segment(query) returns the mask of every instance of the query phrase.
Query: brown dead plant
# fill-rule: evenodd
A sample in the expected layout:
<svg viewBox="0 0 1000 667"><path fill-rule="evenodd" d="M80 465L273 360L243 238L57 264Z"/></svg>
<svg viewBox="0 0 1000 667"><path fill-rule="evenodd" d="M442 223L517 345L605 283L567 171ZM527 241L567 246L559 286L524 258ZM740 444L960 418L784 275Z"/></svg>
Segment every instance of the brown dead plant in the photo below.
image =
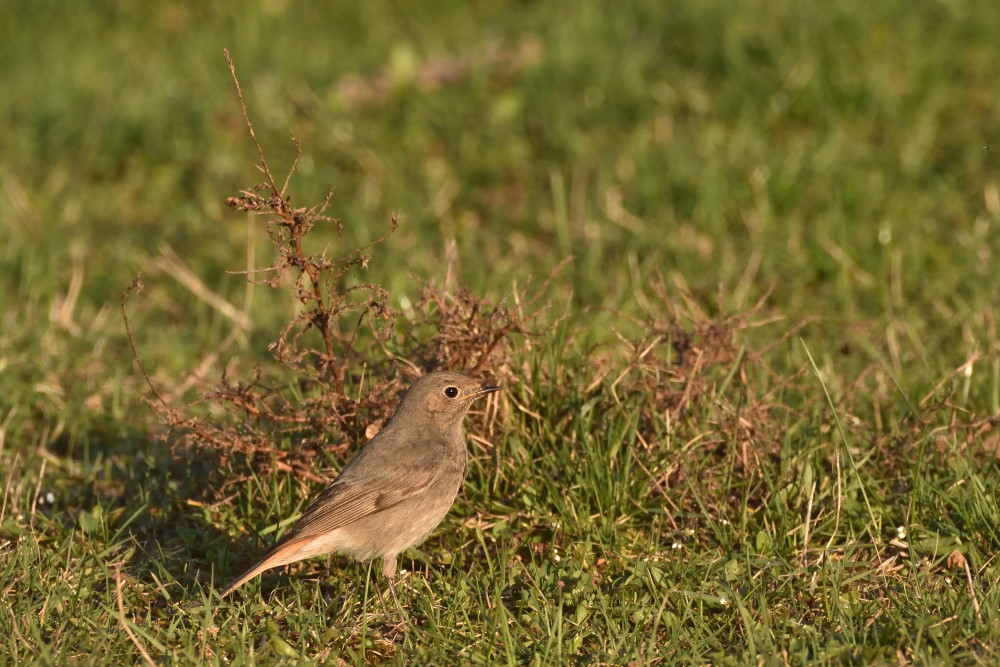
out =
<svg viewBox="0 0 1000 667"><path fill-rule="evenodd" d="M153 395L148 402L168 430L173 447L209 454L218 463L240 456L259 472L289 471L306 480L325 481L317 471L317 461L325 451L341 456L362 433L370 437L391 412L395 398L409 380L427 371L446 368L476 375L505 375L512 336L532 336L527 324L548 308L538 298L550 281L546 281L534 297L516 288L512 291L513 307L485 300L460 287L437 288L428 282L400 325L398 314L390 305L389 293L377 283L348 281L349 273L368 267L372 247L385 241L398 226L398 216L392 215L390 232L372 243L335 257L308 251L307 236L319 225L342 231L342 221L327 215L331 194L315 206L295 207L288 190L299 159L300 144L293 138L297 154L283 182L276 180L257 138L229 52L225 53L247 129L256 149L263 181L225 200L232 209L263 217L275 255L271 266L242 272L250 283L274 289L289 289L299 308L268 348L276 364L256 367L244 379L234 379L226 367L216 385L203 388L200 398L182 407L173 407L168 392L159 392L138 355L126 311L127 298L143 288L140 277L122 295L122 315L135 360ZM218 493L240 476L231 476L217 488L210 484L206 491Z"/></svg>
<svg viewBox="0 0 1000 667"><path fill-rule="evenodd" d="M767 312L767 293L749 309L733 314L707 312L679 277L671 284L659 275L649 285L655 297L648 319L641 323L644 334L635 340L619 336L628 357L612 385L617 400L639 397L640 408L636 426L637 438L645 451L666 453L665 466L650 473L654 493L663 494L684 479L724 479L718 472L730 470L752 480L769 459L779 453L787 406L779 398L780 392L795 389L802 373L790 375L769 365L770 349L787 341L809 323L808 319L797 323L760 350L751 343L750 330L783 321L784 317Z"/></svg>

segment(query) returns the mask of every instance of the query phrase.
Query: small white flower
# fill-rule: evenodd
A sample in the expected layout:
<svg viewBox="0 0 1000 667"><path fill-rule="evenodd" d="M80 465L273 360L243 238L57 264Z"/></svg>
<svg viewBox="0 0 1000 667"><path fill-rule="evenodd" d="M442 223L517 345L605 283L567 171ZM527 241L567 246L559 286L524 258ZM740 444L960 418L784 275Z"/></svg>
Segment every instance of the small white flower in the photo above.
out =
<svg viewBox="0 0 1000 667"><path fill-rule="evenodd" d="M673 542L671 548L674 549L680 549L684 546L679 542Z"/></svg>
<svg viewBox="0 0 1000 667"><path fill-rule="evenodd" d="M49 504L53 504L55 500L55 498L54 493L50 491L46 493L45 498L46 502Z"/></svg>
<svg viewBox="0 0 1000 667"><path fill-rule="evenodd" d="M719 603L723 606L728 606L729 602L726 597L720 597L719 599Z"/></svg>
<svg viewBox="0 0 1000 667"><path fill-rule="evenodd" d="M896 528L897 533L897 537L902 540L906 538L907 534L906 527L901 525Z"/></svg>

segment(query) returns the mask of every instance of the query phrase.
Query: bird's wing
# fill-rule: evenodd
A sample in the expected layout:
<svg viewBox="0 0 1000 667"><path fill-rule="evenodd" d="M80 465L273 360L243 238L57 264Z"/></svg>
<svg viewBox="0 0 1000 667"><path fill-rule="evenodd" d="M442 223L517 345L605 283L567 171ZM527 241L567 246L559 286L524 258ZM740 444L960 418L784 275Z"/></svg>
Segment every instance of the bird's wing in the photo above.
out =
<svg viewBox="0 0 1000 667"><path fill-rule="evenodd" d="M296 539L323 534L398 504L429 487L442 470L436 466L424 466L399 469L372 477L366 477L363 482L355 479L338 479L325 489L309 507L304 511L287 537Z"/></svg>

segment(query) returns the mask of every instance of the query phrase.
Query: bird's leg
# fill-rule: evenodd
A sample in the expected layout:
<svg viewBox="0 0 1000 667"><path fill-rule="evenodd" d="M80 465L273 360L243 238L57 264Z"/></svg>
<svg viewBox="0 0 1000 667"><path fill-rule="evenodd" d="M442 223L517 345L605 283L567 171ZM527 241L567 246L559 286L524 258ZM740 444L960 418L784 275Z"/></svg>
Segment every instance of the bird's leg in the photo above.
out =
<svg viewBox="0 0 1000 667"><path fill-rule="evenodd" d="M405 628L408 624L408 619L400 603L395 589L394 580L396 572L396 555L389 555L384 558L382 572L386 579L399 616L400 626Z"/></svg>
<svg viewBox="0 0 1000 667"><path fill-rule="evenodd" d="M373 579L376 588L378 599L383 610L384 617L387 623L391 624L392 622L391 616L385 602L384 594L378 581L377 574Z"/></svg>

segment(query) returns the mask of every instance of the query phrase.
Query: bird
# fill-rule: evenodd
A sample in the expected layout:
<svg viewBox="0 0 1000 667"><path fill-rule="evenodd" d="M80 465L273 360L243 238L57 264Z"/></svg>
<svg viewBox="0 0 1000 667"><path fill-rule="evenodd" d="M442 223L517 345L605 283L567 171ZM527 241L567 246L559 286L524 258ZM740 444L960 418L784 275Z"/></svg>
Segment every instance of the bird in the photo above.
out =
<svg viewBox="0 0 1000 667"><path fill-rule="evenodd" d="M500 386L486 385L456 372L432 372L417 379L405 393L394 415L381 431L369 440L302 514L288 532L260 556L259 560L220 594L222 599L265 570L336 551L362 561L381 557L382 570L401 616L402 612L393 584L398 554L423 542L445 517L463 483L467 468L467 452L461 424L474 400L500 390Z"/></svg>

